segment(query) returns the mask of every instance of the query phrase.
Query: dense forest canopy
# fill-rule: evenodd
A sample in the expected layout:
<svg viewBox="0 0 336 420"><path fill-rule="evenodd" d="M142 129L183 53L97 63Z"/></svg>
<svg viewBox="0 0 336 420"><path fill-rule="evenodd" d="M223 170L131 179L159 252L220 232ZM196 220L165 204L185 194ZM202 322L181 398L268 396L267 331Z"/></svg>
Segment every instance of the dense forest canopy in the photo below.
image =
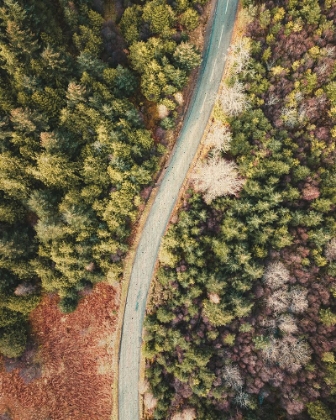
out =
<svg viewBox="0 0 336 420"><path fill-rule="evenodd" d="M144 393L144 402L150 419L310 419L318 420L334 418L336 410L335 330L336 326L336 191L335 186L336 156L335 152L336 122L336 40L335 35L336 1L299 0L259 1L245 0L243 14L250 17L244 37L231 47L233 63L214 113L216 121L206 143L208 155L197 167L181 208L166 234L160 256L161 262L148 311L145 339L146 371L149 387Z"/></svg>
<svg viewBox="0 0 336 420"><path fill-rule="evenodd" d="M5 0L0 2L0 270L0 353L10 357L19 355L25 347L28 329L27 316L38 303L42 292L57 292L60 297L60 307L65 313L74 310L82 290L106 278L117 280L122 270L122 260L127 250L127 241L141 201L140 191L152 181L163 147L155 143L152 133L145 127L144 110L151 104L163 106L165 113L162 128L174 127L175 109L191 70L200 63L200 55L188 41L188 31L197 26L202 7L195 8L188 0L169 5L164 1L149 1L126 8L119 3L114 4L117 17L106 21L103 17L103 2L86 0L65 1Z"/></svg>

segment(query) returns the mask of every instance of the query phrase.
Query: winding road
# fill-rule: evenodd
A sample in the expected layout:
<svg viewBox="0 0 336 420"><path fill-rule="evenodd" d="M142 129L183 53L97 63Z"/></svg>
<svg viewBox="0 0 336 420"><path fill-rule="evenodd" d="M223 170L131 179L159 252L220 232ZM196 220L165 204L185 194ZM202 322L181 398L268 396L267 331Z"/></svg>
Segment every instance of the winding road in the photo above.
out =
<svg viewBox="0 0 336 420"><path fill-rule="evenodd" d="M133 265L124 314L119 359L119 420L138 420L140 415L138 386L139 382L142 333L147 297L161 241L185 178L196 153L211 113L220 84L225 64L227 50L229 46L237 8L238 0L217 0L212 21L212 26L195 90L179 137L144 227L136 253Z"/></svg>

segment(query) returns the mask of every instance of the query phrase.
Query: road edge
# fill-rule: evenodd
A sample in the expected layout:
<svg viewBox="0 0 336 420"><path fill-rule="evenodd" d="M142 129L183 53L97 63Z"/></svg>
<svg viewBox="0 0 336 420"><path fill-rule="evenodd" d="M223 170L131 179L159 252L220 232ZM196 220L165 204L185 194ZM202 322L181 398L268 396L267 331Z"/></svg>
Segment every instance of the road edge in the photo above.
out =
<svg viewBox="0 0 336 420"><path fill-rule="evenodd" d="M214 108L218 99L215 99L209 119L196 153L191 163L177 198L176 203L172 212L164 234L165 235L171 223L171 220L176 216L180 209L183 201L182 198L188 188L190 176L194 169L198 161L207 151L204 141L210 130L213 120ZM243 8L240 0L239 0L233 29L230 41L230 45L234 42L239 35L238 33L240 24L239 19L239 14ZM157 259L151 280L151 285L147 296L146 307L146 317L147 313L147 307L150 301L152 295L156 274L159 267L159 260ZM140 376L139 381L145 381L145 357L143 357L143 352L140 353ZM223 83L227 79L228 66L226 61L222 76L219 91ZM143 395L140 393L140 411L141 415L140 420L142 420L144 412L143 403ZM144 329L143 327L142 338L144 335ZM215 8L213 8L212 13L214 12Z"/></svg>

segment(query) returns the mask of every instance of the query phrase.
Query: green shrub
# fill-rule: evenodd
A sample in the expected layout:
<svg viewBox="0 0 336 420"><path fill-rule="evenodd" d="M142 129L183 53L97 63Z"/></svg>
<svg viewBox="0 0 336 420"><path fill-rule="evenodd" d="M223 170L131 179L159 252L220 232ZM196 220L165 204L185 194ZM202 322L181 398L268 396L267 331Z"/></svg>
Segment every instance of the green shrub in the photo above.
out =
<svg viewBox="0 0 336 420"><path fill-rule="evenodd" d="M17 323L9 327L0 328L0 353L7 357L11 358L20 356L23 352L26 346L27 338L27 323L20 322L22 323Z"/></svg>
<svg viewBox="0 0 336 420"><path fill-rule="evenodd" d="M322 402L318 401L314 402L312 402L307 404L307 408L309 416L314 420L333 420L333 418L330 411Z"/></svg>

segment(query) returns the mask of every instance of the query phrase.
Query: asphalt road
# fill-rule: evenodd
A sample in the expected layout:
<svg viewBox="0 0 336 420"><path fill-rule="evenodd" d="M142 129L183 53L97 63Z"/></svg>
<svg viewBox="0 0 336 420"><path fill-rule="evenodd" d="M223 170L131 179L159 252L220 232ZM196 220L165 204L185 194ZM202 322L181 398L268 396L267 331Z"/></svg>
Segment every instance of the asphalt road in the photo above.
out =
<svg viewBox="0 0 336 420"><path fill-rule="evenodd" d="M129 286L123 321L121 344L119 355L119 420L138 420L140 415L138 386L139 382L140 362L143 322L145 314L147 297L161 241L186 175L196 153L211 113L220 84L224 68L227 50L229 46L237 8L238 0L217 0L212 26L195 90L178 140L169 163L144 227L136 253Z"/></svg>

